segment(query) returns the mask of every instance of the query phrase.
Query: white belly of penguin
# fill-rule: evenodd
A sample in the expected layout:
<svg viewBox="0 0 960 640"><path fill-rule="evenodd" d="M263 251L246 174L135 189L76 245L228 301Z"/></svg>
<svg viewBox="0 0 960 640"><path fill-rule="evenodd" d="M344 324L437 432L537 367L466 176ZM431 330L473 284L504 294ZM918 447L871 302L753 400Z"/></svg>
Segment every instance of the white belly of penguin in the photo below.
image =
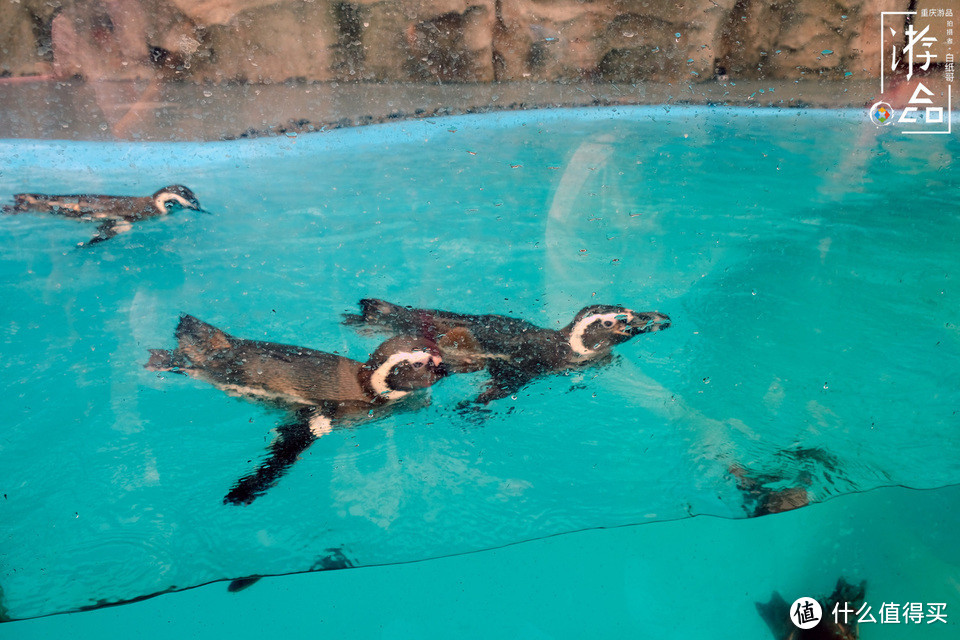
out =
<svg viewBox="0 0 960 640"><path fill-rule="evenodd" d="M312 405L317 403L296 395L275 391L271 391L261 388L246 386L219 383L214 385L218 388L228 394L235 397L244 397L257 400L281 402L287 404Z"/></svg>

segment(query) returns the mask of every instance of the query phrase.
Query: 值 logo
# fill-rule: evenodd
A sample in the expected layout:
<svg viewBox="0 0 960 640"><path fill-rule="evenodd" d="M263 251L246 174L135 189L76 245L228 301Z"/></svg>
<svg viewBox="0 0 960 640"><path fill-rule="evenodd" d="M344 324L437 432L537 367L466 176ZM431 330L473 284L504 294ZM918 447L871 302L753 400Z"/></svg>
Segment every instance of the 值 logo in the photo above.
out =
<svg viewBox="0 0 960 640"><path fill-rule="evenodd" d="M790 615L791 621L797 628L804 629L809 629L815 627L819 622L822 617L822 608L818 601L812 598L806 597L802 597L793 602L790 608Z"/></svg>

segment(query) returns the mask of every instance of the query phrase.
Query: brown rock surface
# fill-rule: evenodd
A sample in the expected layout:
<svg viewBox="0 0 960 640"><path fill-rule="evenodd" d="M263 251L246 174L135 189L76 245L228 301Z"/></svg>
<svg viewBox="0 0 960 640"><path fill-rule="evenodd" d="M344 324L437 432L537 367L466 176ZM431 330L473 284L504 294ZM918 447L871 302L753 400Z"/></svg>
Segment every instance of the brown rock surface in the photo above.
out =
<svg viewBox="0 0 960 640"><path fill-rule="evenodd" d="M0 32L0 75L31 75L49 73L51 68L50 61L42 52L40 35L35 26L34 14L27 5L4 0L0 2L0 25L4 25Z"/></svg>
<svg viewBox="0 0 960 640"><path fill-rule="evenodd" d="M205 26L222 25L228 24L240 13L280 4L277 0L169 0L183 15L196 24Z"/></svg>
<svg viewBox="0 0 960 640"><path fill-rule="evenodd" d="M489 81L493 79L493 30L495 18L495 0L387 0L376 2L362 0L354 4L357 51L355 57L361 78L380 80ZM348 24L341 21L342 32L347 30Z"/></svg>
<svg viewBox="0 0 960 640"><path fill-rule="evenodd" d="M132 79L150 77L149 52L146 40L146 22L150 17L131 2L103 0L89 2L68 4L53 18L51 27L54 59L54 71L59 77L82 76L88 79Z"/></svg>
<svg viewBox="0 0 960 640"><path fill-rule="evenodd" d="M758 0L738 0L722 29L719 62L732 76L759 78L795 78L811 73L818 74L829 73L841 78L846 72L873 77L879 74L880 27L879 20L881 11L906 11L909 3L902 0L862 0L858 1L802 0L772 4Z"/></svg>
<svg viewBox="0 0 960 640"><path fill-rule="evenodd" d="M251 82L275 82L293 79L316 80L328 80L333 78L333 58L336 39L336 20L330 4L323 2L296 1L280 3L238 11L226 23L207 26L202 55L198 53L199 61L184 73L188 78L219 82L237 80Z"/></svg>
<svg viewBox="0 0 960 640"><path fill-rule="evenodd" d="M89 79L176 77L198 81L280 82L286 80L370 79L383 81L488 82L496 80L566 80L597 79L630 83L648 81L691 83L709 79L719 65L733 78L792 79L808 75L873 77L879 73L879 12L907 10L910 0L787 0L775 3L753 0L665 3L648 0L13 0L0 0L0 75L39 75L53 68L60 77L79 75ZM958 0L944 0L943 6L959 5Z"/></svg>

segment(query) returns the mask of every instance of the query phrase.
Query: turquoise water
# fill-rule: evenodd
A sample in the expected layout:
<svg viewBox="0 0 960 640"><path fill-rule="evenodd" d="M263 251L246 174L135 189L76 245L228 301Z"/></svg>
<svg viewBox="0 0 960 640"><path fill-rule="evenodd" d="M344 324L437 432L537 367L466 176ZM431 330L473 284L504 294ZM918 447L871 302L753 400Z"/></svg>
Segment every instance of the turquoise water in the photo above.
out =
<svg viewBox="0 0 960 640"><path fill-rule="evenodd" d="M892 484L925 489L958 483L958 235L956 137L906 137L865 124L861 114L648 108L528 113L404 123L284 139L210 144L124 145L12 141L1 144L0 199L22 190L146 193L173 181L189 185L213 216L176 215L87 250L73 247L94 233L89 226L30 216L0 218L8 243L0 258L0 340L8 425L0 442L3 493L0 570L3 604L11 618L45 615L238 576L305 571L337 548L356 566L389 564L485 549L564 532L639 523L659 523L611 533L593 533L434 563L306 576L322 604L325 584L362 592L383 580L428 585L489 568L579 566L563 596L583 603L602 598L593 582L624 558L609 635L624 635L652 622L635 612L643 598L678 596L692 580L712 606L733 597L721 575L742 575L736 602L807 585L823 593L847 567L885 584L869 553L880 541L914 539L909 522L890 523L873 537L859 523L886 513L883 499L846 495ZM413 305L520 316L545 326L563 325L586 303L612 302L670 313L674 327L621 346L612 365L538 381L479 416L453 410L482 385L482 375L451 378L432 389L430 407L324 437L264 499L244 509L220 505L222 495L261 453L281 413L228 397L198 381L142 370L146 348L170 347L178 313L189 312L245 337L300 344L364 359L379 341L337 325L340 315L368 295ZM818 505L775 517L734 521L688 517L700 513L741 520L747 514L730 465L781 476L785 486L804 485ZM799 528L871 560L827 565L828 574L804 581L800 557L771 544L784 565L761 572L739 539L792 540ZM956 559L942 543L950 522L935 518L927 573L955 571ZM955 490L896 494L899 507L921 504L956 504ZM714 539L738 561L703 552L686 555L672 539ZM229 600L214 586L223 611L249 598L283 597L264 582ZM505 629L540 624L540 615L510 608ZM927 601L951 601L946 579L922 584ZM491 589L523 591L524 580L497 575ZM764 632L754 610L736 622ZM342 610L369 619L366 608L350 602ZM36 622L0 626L0 632L20 632ZM193 602L194 592L152 601ZM655 588L642 577L649 568L662 584ZM783 453L817 448L814 458ZM859 515L830 527L845 510ZM384 613L383 629L400 618Z"/></svg>
<svg viewBox="0 0 960 640"><path fill-rule="evenodd" d="M651 637L721 640L772 640L753 603L767 601L776 589L790 602L797 597L830 593L838 575L867 580L867 598L875 613L883 602L948 602L948 625L862 624L863 640L949 640L958 636L957 583L960 561L956 547L958 488L924 492L889 489L849 496L773 517L734 521L700 517L674 522L565 535L493 551L419 563L269 578L240 593L229 594L222 583L119 607L0 625L0 637L13 640L44 640L57 637L117 637L130 635L151 640L175 637L254 639L269 637L423 639L458 637L536 640L596 637L623 639Z"/></svg>

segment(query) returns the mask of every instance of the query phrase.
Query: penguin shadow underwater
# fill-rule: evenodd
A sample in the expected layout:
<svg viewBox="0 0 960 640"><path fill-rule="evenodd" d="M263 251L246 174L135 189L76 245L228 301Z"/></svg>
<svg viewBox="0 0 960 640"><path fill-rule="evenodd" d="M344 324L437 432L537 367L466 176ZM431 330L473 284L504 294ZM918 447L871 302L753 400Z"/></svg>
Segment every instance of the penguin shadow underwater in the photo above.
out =
<svg viewBox="0 0 960 640"><path fill-rule="evenodd" d="M145 369L179 373L204 381L229 394L279 407L287 411L292 419L279 427L264 462L252 473L240 479L222 501L229 504L248 504L268 490L315 440L338 428L381 416L413 392L430 386L446 375L439 348L427 338L408 335L395 336L381 344L364 363L341 356L297 346L237 338L190 315L182 315L175 331L177 346L171 350L152 350Z"/></svg>
<svg viewBox="0 0 960 640"><path fill-rule="evenodd" d="M98 233L88 241L77 246L89 246L103 242L132 229L132 225L148 219L160 217L179 210L191 210L206 213L191 190L181 185L169 185L148 196L123 196L88 194L58 195L48 195L33 193L14 194L14 204L2 207L2 212L8 214L33 213L47 214L87 222L99 222Z"/></svg>
<svg viewBox="0 0 960 640"><path fill-rule="evenodd" d="M605 362L610 359L612 348L642 334L660 331L670 326L671 318L658 312L637 312L621 306L595 305L583 308L566 327L556 330L543 328L521 319L499 315L471 315L433 309L418 309L397 305L378 299L364 299L359 302L361 314L344 314L344 324L373 330L421 335L437 343L448 373L465 373L486 370L490 377L486 387L473 402L482 405L512 395L538 377Z"/></svg>

